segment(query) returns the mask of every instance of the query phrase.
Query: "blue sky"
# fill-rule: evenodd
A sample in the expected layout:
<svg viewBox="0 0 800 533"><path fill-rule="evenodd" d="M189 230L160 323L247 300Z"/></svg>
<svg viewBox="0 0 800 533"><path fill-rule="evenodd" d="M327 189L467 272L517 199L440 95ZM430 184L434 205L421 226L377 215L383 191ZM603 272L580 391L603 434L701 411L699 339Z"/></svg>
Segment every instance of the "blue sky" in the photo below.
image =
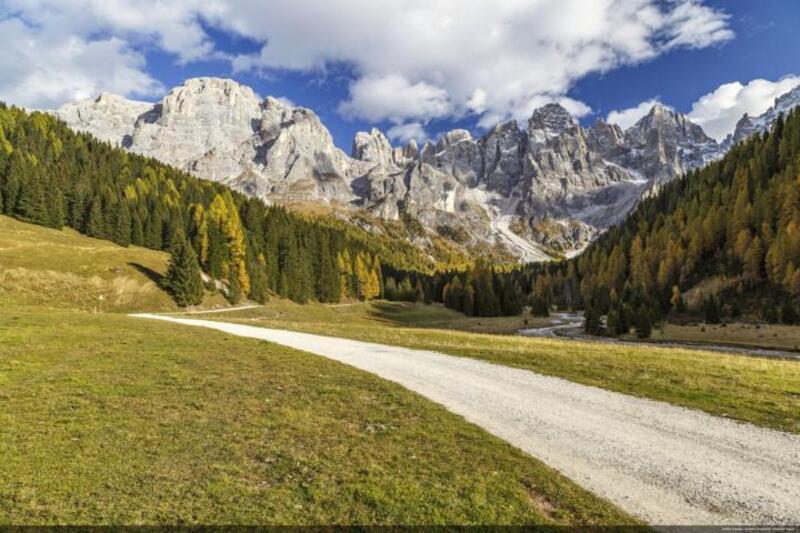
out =
<svg viewBox="0 0 800 533"><path fill-rule="evenodd" d="M309 0L173 0L0 0L0 99L30 107L53 107L73 98L90 97L103 90L153 102L187 78L197 76L231 77L254 88L260 94L287 98L318 113L340 147L348 151L355 132L375 125L390 133L398 144L410 137L433 138L452 127L465 127L477 135L498 121L510 118L524 120L534 107L558 100L584 123L607 117L625 127L643 114L655 99L688 114L719 139L743 112L762 112L777 95L800 83L800 31L800 2L793 0L501 0L490 5L482 0L411 0L387 3L364 0L341 0L325 3Z"/></svg>

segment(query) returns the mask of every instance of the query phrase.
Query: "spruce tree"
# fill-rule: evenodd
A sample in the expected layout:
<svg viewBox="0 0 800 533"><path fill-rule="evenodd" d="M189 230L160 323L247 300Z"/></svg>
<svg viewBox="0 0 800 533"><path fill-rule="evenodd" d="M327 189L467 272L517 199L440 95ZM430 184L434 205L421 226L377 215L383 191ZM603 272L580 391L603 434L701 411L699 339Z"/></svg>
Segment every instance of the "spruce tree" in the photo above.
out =
<svg viewBox="0 0 800 533"><path fill-rule="evenodd" d="M651 314L648 308L643 305L638 310L634 319L634 325L637 337L641 339L649 338L652 333L652 323Z"/></svg>
<svg viewBox="0 0 800 533"><path fill-rule="evenodd" d="M51 184L45 192L46 203L47 207L47 217L46 224L50 227L61 230L65 223L65 218L64 197L60 188L54 184Z"/></svg>
<svg viewBox="0 0 800 533"><path fill-rule="evenodd" d="M43 224L48 222L47 209L45 203L45 196L40 177L35 172L21 185L16 207L16 213L21 220L32 223Z"/></svg>
<svg viewBox="0 0 800 533"><path fill-rule="evenodd" d="M138 246L143 246L145 242L143 226L142 225L141 219L138 214L134 212L131 218L132 219L131 226L131 244Z"/></svg>
<svg viewBox="0 0 800 533"><path fill-rule="evenodd" d="M116 225L113 237L114 242L123 246L127 246L131 244L131 217L129 208L126 201L122 201L118 207L116 218Z"/></svg>
<svg viewBox="0 0 800 533"><path fill-rule="evenodd" d="M102 201L99 195L96 195L91 204L87 217L85 225L85 231L89 236L97 238L105 238L107 235L107 226L102 206Z"/></svg>
<svg viewBox="0 0 800 533"><path fill-rule="evenodd" d="M188 241L183 234L179 233L175 239L166 276L164 280L164 286L169 290L177 304L182 307L201 304L203 297L203 287L199 265L195 254Z"/></svg>

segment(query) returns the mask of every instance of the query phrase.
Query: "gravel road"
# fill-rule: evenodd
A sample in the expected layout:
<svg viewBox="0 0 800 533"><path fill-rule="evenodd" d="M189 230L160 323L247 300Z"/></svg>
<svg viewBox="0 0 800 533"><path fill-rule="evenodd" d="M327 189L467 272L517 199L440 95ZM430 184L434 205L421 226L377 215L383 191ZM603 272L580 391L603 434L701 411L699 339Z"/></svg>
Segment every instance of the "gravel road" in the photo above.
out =
<svg viewBox="0 0 800 533"><path fill-rule="evenodd" d="M545 462L584 487L653 524L674 525L723 524L800 524L800 437L736 422L696 411L587 386L518 369L448 355L330 337L228 323L153 315L136 316L210 328L235 335L265 340L339 361L390 380L434 401Z"/></svg>

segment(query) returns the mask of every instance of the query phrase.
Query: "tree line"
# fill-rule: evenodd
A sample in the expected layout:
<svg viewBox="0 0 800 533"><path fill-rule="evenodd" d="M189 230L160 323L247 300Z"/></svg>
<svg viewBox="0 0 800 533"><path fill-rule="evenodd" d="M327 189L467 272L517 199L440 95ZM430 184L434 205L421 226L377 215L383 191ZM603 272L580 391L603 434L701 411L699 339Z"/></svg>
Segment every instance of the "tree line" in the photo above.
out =
<svg viewBox="0 0 800 533"><path fill-rule="evenodd" d="M336 302L346 298L372 299L381 296L383 290L382 263L412 271L433 271L433 262L411 246L368 234L363 230L333 221L302 216L234 192L220 184L198 179L169 166L104 143L87 134L72 132L64 123L45 113L30 112L0 104L0 212L27 222L58 228L68 226L88 236L109 240L123 246L133 245L174 252L165 284L172 288L185 285L178 281L195 262L211 281L220 281L232 302L246 297L261 303L272 293L301 303L309 301ZM187 304L197 303L197 288L192 288L190 298L177 297Z"/></svg>

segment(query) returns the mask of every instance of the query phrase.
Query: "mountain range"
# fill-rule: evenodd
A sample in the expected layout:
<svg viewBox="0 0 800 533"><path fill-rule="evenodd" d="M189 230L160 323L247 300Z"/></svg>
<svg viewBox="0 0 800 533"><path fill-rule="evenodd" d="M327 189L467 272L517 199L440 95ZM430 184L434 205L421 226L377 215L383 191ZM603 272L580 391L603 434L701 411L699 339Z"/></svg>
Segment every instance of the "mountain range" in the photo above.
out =
<svg viewBox="0 0 800 533"><path fill-rule="evenodd" d="M534 109L525 128L513 120L499 123L477 139L461 128L444 133L438 141L394 147L378 129L356 134L350 155L337 148L330 133L314 112L272 97L260 99L253 90L230 79L193 78L173 89L156 105L103 93L96 98L68 103L53 113L74 129L89 132L100 139L175 166L197 176L222 183L268 203L325 205L342 219L357 216L360 223L379 233L388 220L403 223L414 243L424 247L436 238L450 240L461 248L527 261L536 261L578 253L598 235L632 211L640 200L676 176L720 158L734 143L768 127L780 113L800 104L800 87L777 99L774 106L760 117L743 117L734 131L721 145L681 114L658 103L629 130L600 120L590 127L582 127L557 103Z"/></svg>

